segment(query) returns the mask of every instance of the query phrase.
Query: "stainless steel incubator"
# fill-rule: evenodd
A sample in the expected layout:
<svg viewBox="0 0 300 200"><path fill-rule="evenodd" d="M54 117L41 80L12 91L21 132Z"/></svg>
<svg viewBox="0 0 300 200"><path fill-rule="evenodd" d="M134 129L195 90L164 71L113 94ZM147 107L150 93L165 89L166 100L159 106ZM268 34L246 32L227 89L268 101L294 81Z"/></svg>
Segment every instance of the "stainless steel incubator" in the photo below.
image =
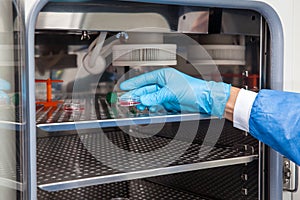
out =
<svg viewBox="0 0 300 200"><path fill-rule="evenodd" d="M119 200L170 199L233 200L277 199L277 189L282 187L282 165L273 151L247 133L234 128L231 121L200 113L185 113L161 109L154 111L147 108L141 111L136 108L137 101L133 99L123 101L120 97L124 92L118 87L122 81L160 68L174 68L191 76L206 80L221 81L256 92L263 88L277 87L272 78L279 74L276 66L280 64L280 41L273 42L281 32L274 33L273 25L259 11L261 5L251 4L237 6L196 1L183 2L153 1L54 1L13 2L16 8L34 8L35 15L25 15L24 21L13 15L21 28L13 32L21 46L15 52L20 60L15 70L15 93L9 96L14 109L16 123L4 123L3 128L15 130L13 141L18 143L15 150L16 159L7 166L18 166L13 175L6 173L8 167L4 164L2 185L10 184L16 199L86 199ZM286 179L286 188L292 190L298 186L295 182ZM24 32L24 38L17 35Z"/></svg>

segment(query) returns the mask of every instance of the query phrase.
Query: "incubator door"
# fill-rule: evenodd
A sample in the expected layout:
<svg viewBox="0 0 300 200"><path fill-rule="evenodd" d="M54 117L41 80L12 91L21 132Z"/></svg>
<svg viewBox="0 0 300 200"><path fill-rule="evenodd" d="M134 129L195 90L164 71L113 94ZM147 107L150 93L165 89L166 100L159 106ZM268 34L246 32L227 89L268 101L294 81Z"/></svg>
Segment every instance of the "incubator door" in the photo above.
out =
<svg viewBox="0 0 300 200"><path fill-rule="evenodd" d="M26 191L24 185L24 181L26 177L24 173L24 142L25 135L23 134L25 117L22 117L22 109L24 109L22 105L22 69L24 68L23 55L22 56L23 48L23 29L20 10L21 6L19 2L15 0L1 0L0 3L0 80L0 199L6 199L10 200L19 199L24 199L24 195Z"/></svg>

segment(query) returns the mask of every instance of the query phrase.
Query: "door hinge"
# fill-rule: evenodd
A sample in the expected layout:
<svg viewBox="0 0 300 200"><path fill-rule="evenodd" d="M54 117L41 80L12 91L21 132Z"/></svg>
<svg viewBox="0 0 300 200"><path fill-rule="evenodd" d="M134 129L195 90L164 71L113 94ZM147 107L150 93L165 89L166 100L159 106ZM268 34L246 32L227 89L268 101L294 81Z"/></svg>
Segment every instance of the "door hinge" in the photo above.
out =
<svg viewBox="0 0 300 200"><path fill-rule="evenodd" d="M286 158L284 158L283 161L283 190L291 192L296 192L298 189L298 169L297 165L288 159Z"/></svg>

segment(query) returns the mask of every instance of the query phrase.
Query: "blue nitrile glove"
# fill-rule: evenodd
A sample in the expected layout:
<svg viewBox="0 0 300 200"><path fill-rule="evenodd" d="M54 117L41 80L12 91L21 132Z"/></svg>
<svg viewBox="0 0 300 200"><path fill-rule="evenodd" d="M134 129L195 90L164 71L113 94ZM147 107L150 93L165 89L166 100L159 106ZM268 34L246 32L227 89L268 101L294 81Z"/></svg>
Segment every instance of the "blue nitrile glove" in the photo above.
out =
<svg viewBox="0 0 300 200"><path fill-rule="evenodd" d="M214 115L221 118L223 115L228 98L229 98L231 85L220 82L206 81L191 77L172 68L164 68L147 73L130 79L125 81L120 84L120 89L125 90L132 90L122 96L135 96L140 97L141 105L147 106L162 105L167 110L174 110L184 112L199 112Z"/></svg>

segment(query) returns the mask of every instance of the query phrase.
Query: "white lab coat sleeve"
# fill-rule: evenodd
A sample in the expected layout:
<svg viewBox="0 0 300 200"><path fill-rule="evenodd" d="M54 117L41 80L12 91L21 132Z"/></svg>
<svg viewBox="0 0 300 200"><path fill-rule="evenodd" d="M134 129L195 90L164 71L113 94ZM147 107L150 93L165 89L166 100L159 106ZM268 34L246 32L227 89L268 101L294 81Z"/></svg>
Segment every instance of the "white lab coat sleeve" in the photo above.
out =
<svg viewBox="0 0 300 200"><path fill-rule="evenodd" d="M285 92L272 90L261 90L257 95L253 103L250 115L249 122L249 130L250 134L256 138L274 149L286 157L293 161L299 165L300 163L300 93Z"/></svg>
<svg viewBox="0 0 300 200"><path fill-rule="evenodd" d="M249 120L252 107L254 101L257 95L257 93L250 91L242 89L241 89L236 100L233 116L233 124L236 128L249 132Z"/></svg>

